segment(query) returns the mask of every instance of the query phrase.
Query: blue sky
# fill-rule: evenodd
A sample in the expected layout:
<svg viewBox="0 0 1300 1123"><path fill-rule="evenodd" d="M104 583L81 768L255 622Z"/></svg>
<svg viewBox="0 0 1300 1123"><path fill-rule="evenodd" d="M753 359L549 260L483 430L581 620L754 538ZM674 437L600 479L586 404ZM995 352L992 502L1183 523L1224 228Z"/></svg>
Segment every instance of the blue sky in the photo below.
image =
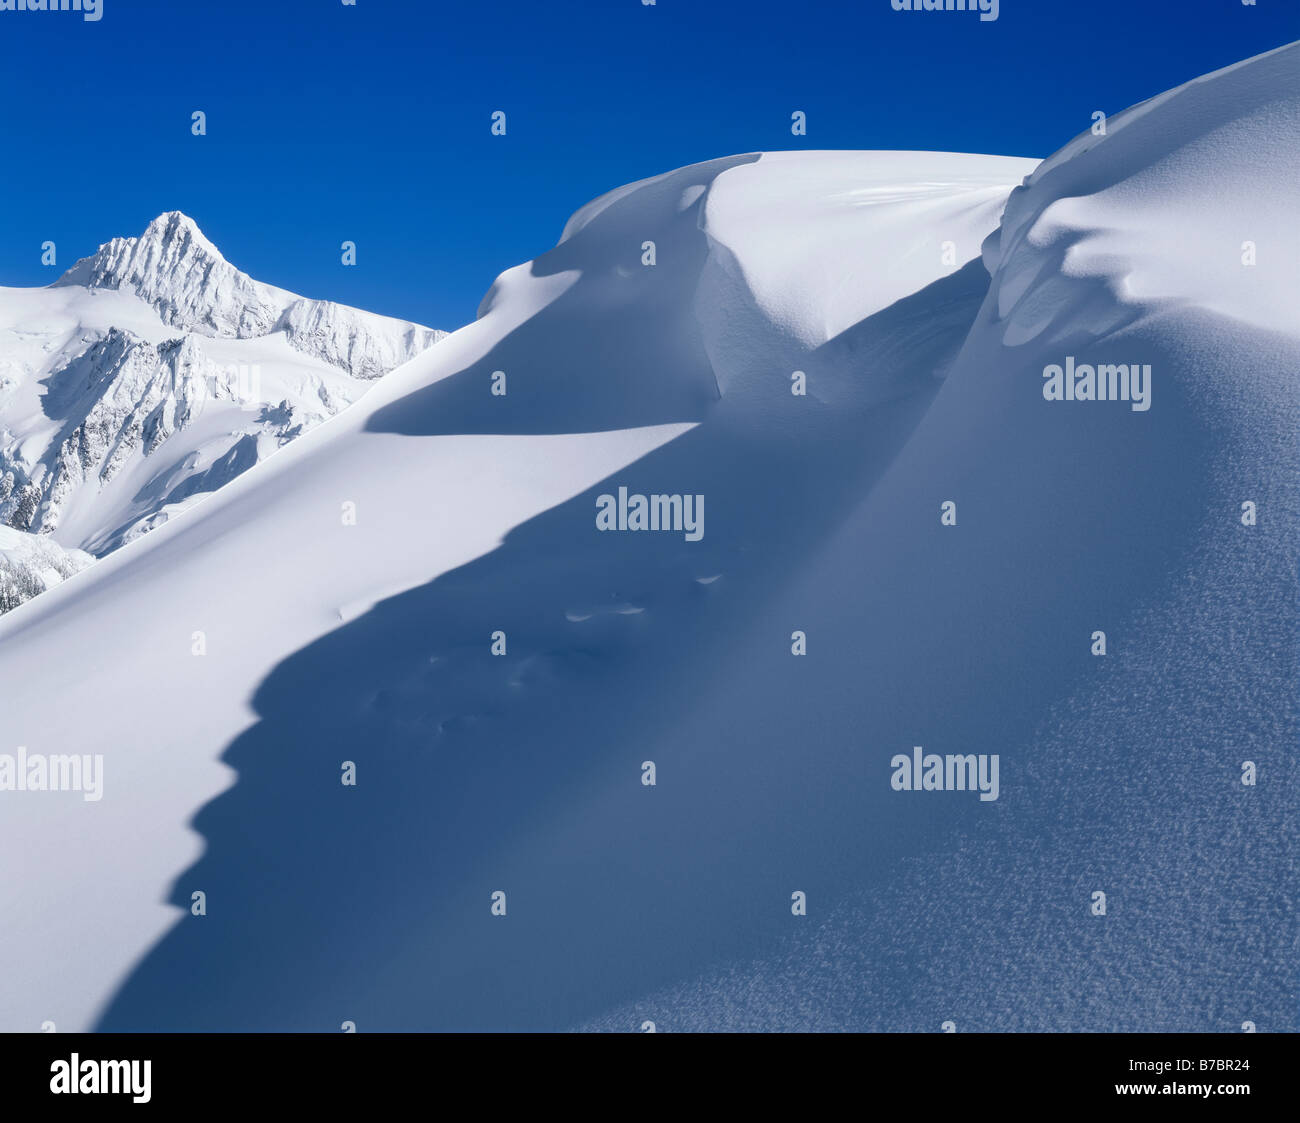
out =
<svg viewBox="0 0 1300 1123"><path fill-rule="evenodd" d="M509 0L444 3L320 0L105 0L102 20L86 23L78 13L0 12L0 285L39 285L113 235L138 233L156 213L177 208L190 214L230 260L262 281L448 329L468 321L496 274L553 246L570 212L612 187L703 159L744 151L798 148L908 148L1045 156L1088 126L1093 110L1116 111L1188 79L1300 37L1297 0L1084 0L1003 0L994 23L967 13L893 12L889 0L657 0ZM40 244L57 242L58 270L40 266ZM357 266L341 265L339 244L347 238L358 245ZM791 136L790 114L808 113L807 138ZM207 113L208 136L191 136L192 111ZM490 115L507 112L507 136L491 136Z"/></svg>

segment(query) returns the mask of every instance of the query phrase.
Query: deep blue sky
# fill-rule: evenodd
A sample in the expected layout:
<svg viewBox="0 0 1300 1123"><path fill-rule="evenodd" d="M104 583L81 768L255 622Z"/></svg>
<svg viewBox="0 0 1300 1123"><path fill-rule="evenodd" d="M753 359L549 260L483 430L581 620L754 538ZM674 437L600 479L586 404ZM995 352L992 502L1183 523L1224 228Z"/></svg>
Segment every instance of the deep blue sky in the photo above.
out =
<svg viewBox="0 0 1300 1123"><path fill-rule="evenodd" d="M1300 2L1290 0L1036 0L1003 0L996 23L965 13L895 13L887 0L658 0L463 0L459 2L300 0L104 0L104 19L93 24L72 13L0 13L0 285L46 284L56 271L39 265L41 241L57 241L60 271L113 235L138 233L159 211L189 212L229 259L259 280L448 329L468 321L497 272L550 248L571 211L612 187L703 159L744 151L798 148L935 149L1043 157L1088 126L1094 109L1110 113L1213 69L1300 38ZM339 243L358 242L358 265L340 265ZM490 136L490 113L508 113L508 136ZM790 135L790 113L808 113L808 137ZM207 112L208 136L191 136L190 113Z"/></svg>

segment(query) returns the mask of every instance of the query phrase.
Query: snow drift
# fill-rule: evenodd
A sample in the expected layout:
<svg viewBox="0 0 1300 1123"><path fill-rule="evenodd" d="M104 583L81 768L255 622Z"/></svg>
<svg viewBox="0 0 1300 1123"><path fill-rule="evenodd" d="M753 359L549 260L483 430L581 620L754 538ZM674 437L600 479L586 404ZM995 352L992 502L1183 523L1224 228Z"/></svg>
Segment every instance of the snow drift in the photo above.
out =
<svg viewBox="0 0 1300 1123"><path fill-rule="evenodd" d="M1295 1028L1295 980L1295 533L1297 284L1284 204L1300 150L1295 46L1209 76L1115 118L1105 140L1079 139L1047 162L927 153L762 154L712 161L622 188L578 211L555 250L498 278L476 321L385 378L360 402L176 519L0 621L5 740L33 752L103 754L104 798L91 803L70 792L6 793L0 841L22 864L0 884L5 943L42 951L0 982L4 1028L324 1030L642 1028L1005 1030ZM1151 366L1154 408L1043 397L1044 368L1066 361ZM896 790L892 761L914 751L1001 758L1000 796ZM596 529L601 495L705 496L704 536Z"/></svg>

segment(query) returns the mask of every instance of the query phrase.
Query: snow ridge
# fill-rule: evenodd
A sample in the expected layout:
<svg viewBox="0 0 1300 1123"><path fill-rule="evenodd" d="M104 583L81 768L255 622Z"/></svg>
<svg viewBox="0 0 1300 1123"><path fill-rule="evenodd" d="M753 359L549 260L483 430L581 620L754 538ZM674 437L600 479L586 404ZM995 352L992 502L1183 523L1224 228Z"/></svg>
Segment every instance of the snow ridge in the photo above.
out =
<svg viewBox="0 0 1300 1123"><path fill-rule="evenodd" d="M154 219L139 238L113 238L93 255L77 262L54 284L133 292L153 308L165 324L198 334L235 339L256 338L283 331L292 346L360 378L375 379L418 354L447 333L323 301L308 299L257 281L230 264L187 215L173 210Z"/></svg>
<svg viewBox="0 0 1300 1123"><path fill-rule="evenodd" d="M366 399L175 521L0 621L0 680L24 683L3 700L12 745L102 755L111 799L14 798L0 817L0 846L25 856L0 886L5 942L43 950L26 971L0 973L0 1027L124 1031L334 1031L345 1017L370 1030L718 1029L904 1031L1151 1031L1294 1030L1296 892L1288 839L1297 836L1295 373L1293 206L1300 119L1296 45L1152 101L1041 166L1008 158L926 153L781 153L722 158L626 186L577 212L557 248L498 277L476 321L376 385ZM617 488L708 496L703 539L598 530L600 496ZM1044 398L1044 371L1069 357L1155 369L1154 410ZM937 754L998 755L1002 798L894 790L891 759L920 745ZM146 311L94 366L145 393L175 331L134 294L69 287L91 305L126 299ZM84 306L29 341L0 298L0 342L14 354L83 353ZM240 453L202 428L233 419L212 399L160 447L205 467ZM124 512L155 478L156 452L118 466L100 496ZM0 347L0 415L22 419L21 383L9 391ZM284 333L255 340L198 337L201 350L283 344ZM337 370L311 359L309 386L339 388ZM78 541L83 514L69 504L54 534ZM221 906L194 924L190 896L199 887ZM489 916L488 893L509 891L509 920ZM509 396L484 393L495 370L511 372ZM86 955L87 900L94 900L95 955ZM1112 901L1109 917L1088 912L1096 888ZM359 766L360 784L340 786L340 761Z"/></svg>

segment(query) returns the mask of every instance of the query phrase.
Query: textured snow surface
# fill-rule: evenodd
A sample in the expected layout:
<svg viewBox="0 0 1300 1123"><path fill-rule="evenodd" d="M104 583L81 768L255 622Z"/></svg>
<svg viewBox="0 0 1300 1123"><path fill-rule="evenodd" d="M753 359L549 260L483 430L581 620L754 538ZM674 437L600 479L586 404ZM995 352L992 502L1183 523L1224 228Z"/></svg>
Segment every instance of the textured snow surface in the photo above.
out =
<svg viewBox="0 0 1300 1123"><path fill-rule="evenodd" d="M1293 217L1283 207L1300 149L1300 54L1294 46L1223 71L1113 118L1105 141L1081 138L1047 161L906 152L767 154L718 159L618 189L575 213L555 250L500 276L471 324L382 379L359 403L170 522L0 620L7 739L32 751L104 754L104 798L28 793L6 801L0 846L25 858L0 885L5 945L41 950L0 978L0 1028L295 1030L512 1029L935 1029L950 1019L962 1030L1296 1030L1296 961L1296 369L1300 369ZM1001 754L1001 797L892 791L890 759L919 745L938 753ZM1042 370L1065 359L1152 364L1153 405L1044 401ZM597 496L618 490L705 495L705 536L597 532ZM1236 204L1206 211L1214 183ZM1242 242L1257 243L1259 266L1241 265ZM940 525L942 502L958 504L957 526ZM807 893L808 916L791 915L792 892Z"/></svg>

